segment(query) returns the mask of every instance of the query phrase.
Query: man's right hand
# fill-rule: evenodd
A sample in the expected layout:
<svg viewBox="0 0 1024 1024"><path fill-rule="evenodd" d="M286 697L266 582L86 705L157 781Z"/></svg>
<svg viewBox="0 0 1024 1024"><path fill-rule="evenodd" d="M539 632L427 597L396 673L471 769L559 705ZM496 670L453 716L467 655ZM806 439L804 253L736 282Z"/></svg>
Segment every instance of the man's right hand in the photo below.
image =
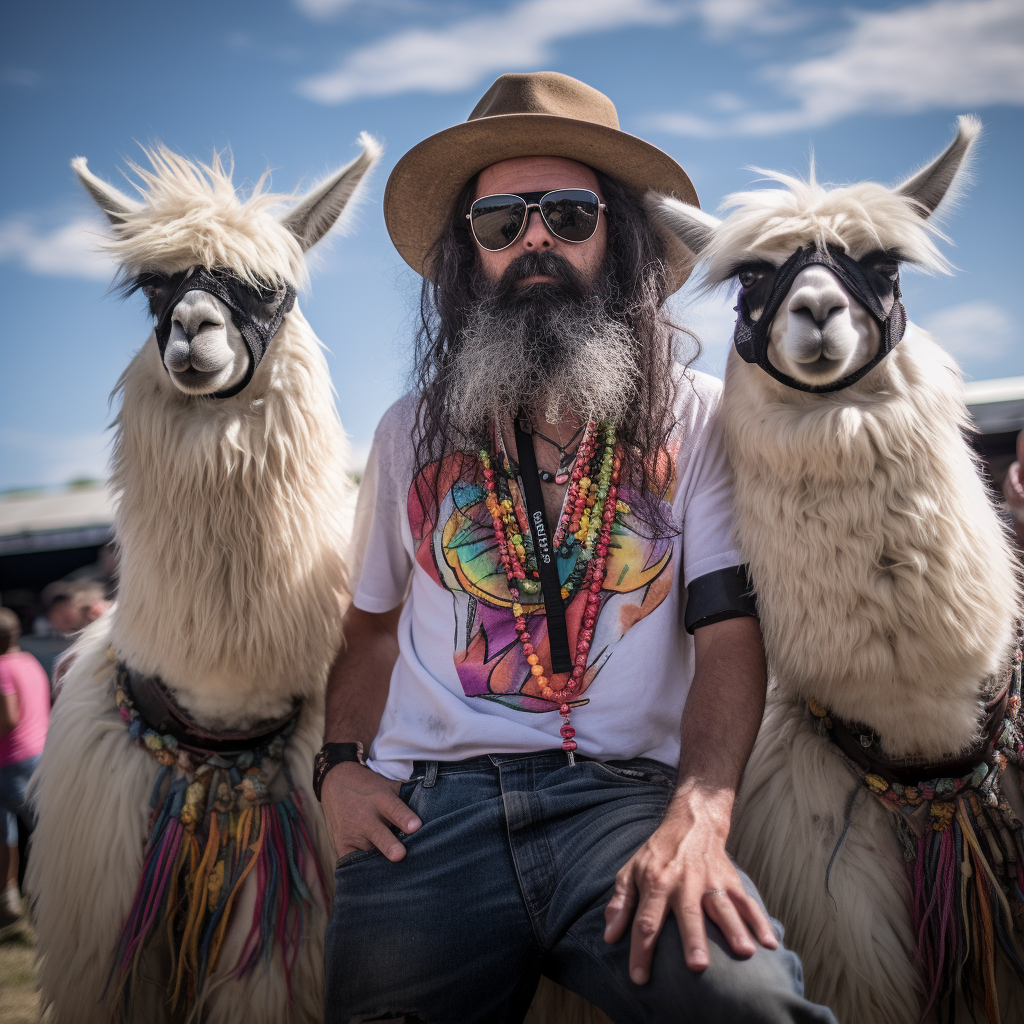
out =
<svg viewBox="0 0 1024 1024"><path fill-rule="evenodd" d="M399 782L387 779L365 766L352 760L335 765L324 778L321 791L321 801L333 846L338 858L357 850L369 850L375 847L393 862L400 861L406 854L405 847L387 826L391 823L404 833L412 833L421 827L421 821L398 796L401 786Z"/></svg>

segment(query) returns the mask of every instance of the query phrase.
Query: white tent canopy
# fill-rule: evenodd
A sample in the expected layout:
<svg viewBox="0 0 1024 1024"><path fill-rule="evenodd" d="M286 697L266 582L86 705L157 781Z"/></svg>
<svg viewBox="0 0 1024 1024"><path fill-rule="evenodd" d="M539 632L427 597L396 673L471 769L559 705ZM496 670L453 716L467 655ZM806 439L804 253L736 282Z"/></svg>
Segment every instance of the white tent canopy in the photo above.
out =
<svg viewBox="0 0 1024 1024"><path fill-rule="evenodd" d="M984 434L1016 432L1024 428L1024 377L1009 377L990 380L969 382L965 384L965 397L977 429Z"/></svg>
<svg viewBox="0 0 1024 1024"><path fill-rule="evenodd" d="M0 555L6 555L87 547L107 543L112 537L114 509L110 492L104 485L50 494L38 494L0 498Z"/></svg>

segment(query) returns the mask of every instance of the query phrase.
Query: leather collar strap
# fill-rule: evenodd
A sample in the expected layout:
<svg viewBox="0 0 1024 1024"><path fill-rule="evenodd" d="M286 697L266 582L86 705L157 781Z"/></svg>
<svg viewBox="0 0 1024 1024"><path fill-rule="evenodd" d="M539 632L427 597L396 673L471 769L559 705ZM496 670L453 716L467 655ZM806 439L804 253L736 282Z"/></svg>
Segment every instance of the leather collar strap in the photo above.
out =
<svg viewBox="0 0 1024 1024"><path fill-rule="evenodd" d="M518 415L514 421L514 428L522 488L533 539L544 602L553 674L573 671L573 661L568 642L564 601L561 594L561 582L558 575L556 556L547 522L532 435L524 430Z"/></svg>
<svg viewBox="0 0 1024 1024"><path fill-rule="evenodd" d="M1000 733L1007 707L1010 688L1010 679L985 705L985 715L980 725L980 738L974 745L954 758L941 762L929 763L916 759L896 759L888 757L881 752L877 736L868 728L848 723L830 714L825 720L825 726L830 738L848 758L867 774L877 775L890 784L897 783L906 786L917 786L920 782L940 778L957 778L966 775L990 756Z"/></svg>
<svg viewBox="0 0 1024 1024"><path fill-rule="evenodd" d="M227 754L256 749L268 743L298 716L302 708L301 701L296 700L291 710L281 718L259 722L249 730L212 732L199 725L173 699L158 677L140 675L129 668L122 662L118 666L122 681L135 708L147 725L159 734L173 736L183 749L203 754Z"/></svg>
<svg viewBox="0 0 1024 1024"><path fill-rule="evenodd" d="M812 247L799 249L777 270L770 295L757 320L752 319L745 299L741 296L734 333L734 342L737 352L746 362L757 364L771 376L790 388L812 393L829 393L847 388L862 378L895 348L905 333L906 313L901 301L898 274L895 280L893 305L887 313L859 263L838 247L829 246L824 250ZM772 321L784 301L797 274L805 267L814 264L825 266L847 286L853 295L879 324L881 336L878 352L870 361L857 370L830 384L815 386L796 380L775 367L768 358L769 333Z"/></svg>
<svg viewBox="0 0 1024 1024"><path fill-rule="evenodd" d="M250 353L248 369L242 380L232 387L212 394L212 398L226 398L236 395L249 384L271 341L279 329L286 314L293 308L296 298L296 291L290 284L286 284L276 291L256 289L226 271L196 267L186 274L160 315L155 330L157 342L162 360L169 339L174 309L187 292L195 290L205 291L217 297L230 309L232 322L239 331Z"/></svg>

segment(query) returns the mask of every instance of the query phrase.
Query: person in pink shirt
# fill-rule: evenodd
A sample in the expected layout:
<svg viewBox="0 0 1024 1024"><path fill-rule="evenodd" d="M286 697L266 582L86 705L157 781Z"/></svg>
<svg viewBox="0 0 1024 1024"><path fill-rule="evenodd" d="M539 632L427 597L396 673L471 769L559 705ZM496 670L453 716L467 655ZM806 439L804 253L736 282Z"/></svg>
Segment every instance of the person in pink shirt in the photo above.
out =
<svg viewBox="0 0 1024 1024"><path fill-rule="evenodd" d="M16 819L20 819L28 833L34 826L32 811L25 798L27 784L43 750L50 714L50 694L48 677L36 657L19 649L20 621L10 609L0 607L0 814L7 820L6 851L9 868L4 874L8 887L0 914L0 925L7 923L6 919L15 909L8 895L11 888L11 859L16 864L18 837ZM17 893L16 869L13 877L15 897Z"/></svg>

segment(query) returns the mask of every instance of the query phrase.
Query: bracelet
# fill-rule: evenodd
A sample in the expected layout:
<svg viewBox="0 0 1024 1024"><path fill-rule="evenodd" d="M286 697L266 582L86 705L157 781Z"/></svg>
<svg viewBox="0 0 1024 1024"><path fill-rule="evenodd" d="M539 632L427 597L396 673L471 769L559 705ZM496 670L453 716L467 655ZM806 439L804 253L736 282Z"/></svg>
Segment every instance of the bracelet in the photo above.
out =
<svg viewBox="0 0 1024 1024"><path fill-rule="evenodd" d="M321 792L323 781L329 771L338 764L345 761L352 761L365 765L363 746L361 742L333 743L329 742L324 744L315 756L313 767L313 790L317 800L321 801Z"/></svg>

